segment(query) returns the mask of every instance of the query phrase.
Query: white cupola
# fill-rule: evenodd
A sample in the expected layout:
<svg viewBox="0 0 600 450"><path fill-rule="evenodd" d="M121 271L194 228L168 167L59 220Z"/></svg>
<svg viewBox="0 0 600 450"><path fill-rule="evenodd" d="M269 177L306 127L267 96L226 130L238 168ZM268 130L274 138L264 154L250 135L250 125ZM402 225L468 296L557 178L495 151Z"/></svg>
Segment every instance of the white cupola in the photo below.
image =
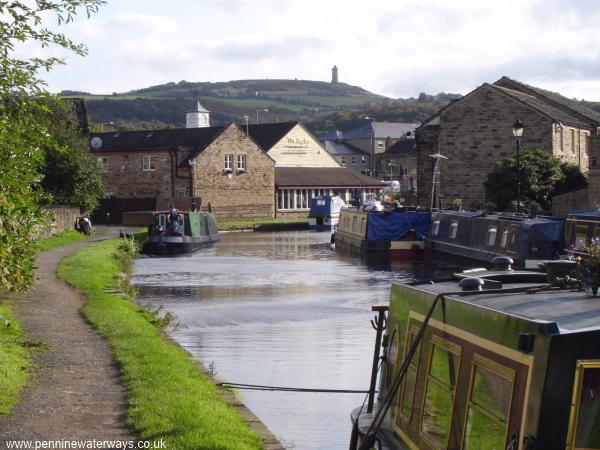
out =
<svg viewBox="0 0 600 450"><path fill-rule="evenodd" d="M210 112L201 105L199 101L197 101L195 109L190 111L186 111L186 128L197 128L210 127Z"/></svg>

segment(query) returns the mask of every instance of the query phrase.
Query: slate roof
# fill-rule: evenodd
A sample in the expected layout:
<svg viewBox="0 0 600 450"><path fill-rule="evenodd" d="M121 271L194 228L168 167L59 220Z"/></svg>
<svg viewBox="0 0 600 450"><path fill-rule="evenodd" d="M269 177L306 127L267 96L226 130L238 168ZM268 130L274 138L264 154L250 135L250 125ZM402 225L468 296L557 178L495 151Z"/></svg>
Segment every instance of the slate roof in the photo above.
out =
<svg viewBox="0 0 600 450"><path fill-rule="evenodd" d="M589 125L594 127L600 125L600 113L597 112L575 100L567 98L557 93L528 85L505 76L494 83L494 85L501 86L514 90L521 91L545 100L554 106L570 114L575 116Z"/></svg>
<svg viewBox="0 0 600 450"><path fill-rule="evenodd" d="M379 156L385 157L385 156L408 155L416 155L416 139L401 139L396 142L384 152Z"/></svg>
<svg viewBox="0 0 600 450"><path fill-rule="evenodd" d="M589 127L589 124L570 113L556 107L551 103L532 95L500 86L491 84L485 84L498 90L545 115L562 124L585 128Z"/></svg>
<svg viewBox="0 0 600 450"><path fill-rule="evenodd" d="M251 123L248 127L249 136L265 151L268 151L284 137L293 128L299 123L297 122L284 122L280 123L273 123L253 125ZM245 131L247 126L241 125L239 126Z"/></svg>
<svg viewBox="0 0 600 450"><path fill-rule="evenodd" d="M102 140L102 146L97 149L91 148L92 153L107 152L119 152L153 150L178 149L180 147L187 147L195 149L205 149L224 129L224 127L206 127L204 128L182 128L158 130L127 131L115 132L94 133L90 135L90 142L95 137L100 137Z"/></svg>
<svg viewBox="0 0 600 450"><path fill-rule="evenodd" d="M369 153L352 145L342 141L333 141L329 140L324 142L325 148L327 152L331 155L362 155Z"/></svg>
<svg viewBox="0 0 600 450"><path fill-rule="evenodd" d="M277 187L310 187L353 188L367 187L378 188L383 186L383 183L361 174L355 172L349 169L341 167L314 168L306 167L279 167L275 166L275 183Z"/></svg>
<svg viewBox="0 0 600 450"><path fill-rule="evenodd" d="M343 131L335 130L318 137L320 141L332 140L336 140L370 139L374 130L376 139L384 139L388 137L392 139L398 139L405 136L409 132L414 135L414 131L417 127L417 124L411 123L389 122L367 122L362 125L351 129Z"/></svg>

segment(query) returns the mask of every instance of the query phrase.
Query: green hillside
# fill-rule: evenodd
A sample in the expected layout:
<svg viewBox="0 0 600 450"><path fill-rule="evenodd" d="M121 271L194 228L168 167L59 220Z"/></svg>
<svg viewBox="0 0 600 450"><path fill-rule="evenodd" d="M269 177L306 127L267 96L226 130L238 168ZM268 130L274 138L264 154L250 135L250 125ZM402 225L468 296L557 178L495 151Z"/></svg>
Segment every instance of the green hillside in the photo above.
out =
<svg viewBox="0 0 600 450"><path fill-rule="evenodd" d="M64 91L59 94L64 97L81 97L86 99L92 122L96 124L114 122L114 127L122 130L135 129L152 129L185 126L185 112L193 107L198 99L211 113L211 124L216 125L225 125L231 122L245 123L244 115L253 124L257 119L257 109L259 122L302 121L318 133L354 125L364 120L364 116L375 113L377 120L418 122L435 113L452 95L440 94L434 97L421 94L418 99L395 100L343 83L334 84L325 82L302 80L238 80L226 82L173 82L132 91L107 95L98 95L77 91Z"/></svg>

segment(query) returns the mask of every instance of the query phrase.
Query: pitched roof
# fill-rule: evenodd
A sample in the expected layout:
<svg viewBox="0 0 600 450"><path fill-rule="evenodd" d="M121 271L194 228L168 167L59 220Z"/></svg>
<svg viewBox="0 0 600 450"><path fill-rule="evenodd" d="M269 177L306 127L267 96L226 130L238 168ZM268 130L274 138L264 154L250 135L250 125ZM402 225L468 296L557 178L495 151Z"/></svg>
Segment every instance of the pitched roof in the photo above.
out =
<svg viewBox="0 0 600 450"><path fill-rule="evenodd" d="M373 134L373 130L376 139L386 139L384 138L398 139L405 136L409 133L414 135L414 131L417 127L417 124L413 123L389 122L367 122L357 127L343 131L336 130L319 136L319 140L323 141L328 140L343 139L347 140L360 139L370 139Z"/></svg>
<svg viewBox="0 0 600 450"><path fill-rule="evenodd" d="M567 98L557 93L528 85L504 76L495 82L494 85L501 86L514 90L524 92L537 97L570 114L585 122L590 126L596 126L600 125L600 113L597 112L575 100Z"/></svg>
<svg viewBox="0 0 600 450"><path fill-rule="evenodd" d="M413 154L416 155L416 139L401 139L396 142L384 152L380 156L405 155L409 155Z"/></svg>
<svg viewBox="0 0 600 450"><path fill-rule="evenodd" d="M297 122L284 122L280 123L273 123L253 125L248 125L248 131L249 135L264 151L268 151L276 144L293 128L299 123ZM241 128L246 131L246 126L242 124Z"/></svg>
<svg viewBox="0 0 600 450"><path fill-rule="evenodd" d="M324 142L325 148L327 152L331 155L362 155L369 153L359 148L347 143L343 141L335 141L329 140Z"/></svg>
<svg viewBox="0 0 600 450"><path fill-rule="evenodd" d="M127 131L117 132L94 133L90 135L90 145L92 153L97 152L113 152L136 151L153 150L176 149L180 147L189 147L195 149L203 149L209 145L224 129L224 127L206 127L204 128L184 128L157 130ZM92 147L92 140L97 137L101 139L101 143L100 147Z"/></svg>
<svg viewBox="0 0 600 450"><path fill-rule="evenodd" d="M210 112L200 104L200 103L199 99L196 104L196 108L189 111L186 111L186 113L201 112L206 113Z"/></svg>
<svg viewBox="0 0 600 450"><path fill-rule="evenodd" d="M589 124L580 119L575 115L563 109L555 107L552 103L536 96L525 93L494 84L486 84L483 86L489 86L523 103L541 113L553 119L554 121L568 125L579 127L589 127Z"/></svg>
<svg viewBox="0 0 600 450"><path fill-rule="evenodd" d="M375 188L384 186L381 182L343 167L312 168L306 167L279 167L275 166L275 184L279 187L310 187L315 186L337 188L349 188L370 187Z"/></svg>

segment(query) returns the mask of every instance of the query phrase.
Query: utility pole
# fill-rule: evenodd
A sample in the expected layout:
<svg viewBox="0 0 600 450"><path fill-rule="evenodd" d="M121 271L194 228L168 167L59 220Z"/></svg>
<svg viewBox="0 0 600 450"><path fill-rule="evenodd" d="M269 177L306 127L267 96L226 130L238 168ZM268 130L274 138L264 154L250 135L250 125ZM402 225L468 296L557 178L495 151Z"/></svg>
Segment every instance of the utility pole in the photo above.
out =
<svg viewBox="0 0 600 450"><path fill-rule="evenodd" d="M431 203L430 210L433 210L434 206L434 197L436 189L438 169L439 160L442 159L448 160L446 159L449 159L445 156L439 153L439 150L438 153L429 155L429 157L433 158L435 160L432 177Z"/></svg>

